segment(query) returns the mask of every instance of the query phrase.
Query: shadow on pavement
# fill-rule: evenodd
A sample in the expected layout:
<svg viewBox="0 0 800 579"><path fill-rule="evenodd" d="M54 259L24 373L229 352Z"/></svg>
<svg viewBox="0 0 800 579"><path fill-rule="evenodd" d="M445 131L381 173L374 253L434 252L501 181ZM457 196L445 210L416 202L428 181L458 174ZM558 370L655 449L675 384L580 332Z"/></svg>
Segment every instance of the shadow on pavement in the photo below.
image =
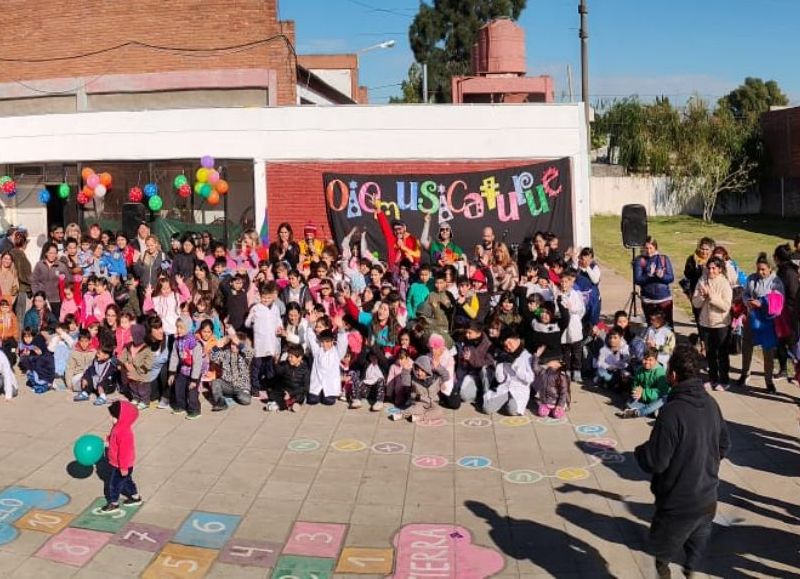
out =
<svg viewBox="0 0 800 579"><path fill-rule="evenodd" d="M497 547L510 557L520 561L526 560L543 569L552 576L563 576L568 573L591 577L612 577L607 562L596 548L581 540L572 537L562 530L549 527L541 523L504 516L485 504L477 501L466 501L464 505L477 516L484 519L491 527L490 536Z"/></svg>

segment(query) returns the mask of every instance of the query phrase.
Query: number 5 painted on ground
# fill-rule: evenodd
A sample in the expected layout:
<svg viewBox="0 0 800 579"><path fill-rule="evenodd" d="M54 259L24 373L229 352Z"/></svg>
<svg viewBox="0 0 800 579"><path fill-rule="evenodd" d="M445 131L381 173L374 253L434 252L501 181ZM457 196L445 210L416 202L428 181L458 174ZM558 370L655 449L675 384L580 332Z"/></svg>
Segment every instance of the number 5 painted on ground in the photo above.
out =
<svg viewBox="0 0 800 579"><path fill-rule="evenodd" d="M180 568L182 564L187 564L190 568L185 572L189 573L193 573L197 571L199 567L197 562L191 560L183 559L173 559L172 556L168 555L162 560L163 567L174 568Z"/></svg>

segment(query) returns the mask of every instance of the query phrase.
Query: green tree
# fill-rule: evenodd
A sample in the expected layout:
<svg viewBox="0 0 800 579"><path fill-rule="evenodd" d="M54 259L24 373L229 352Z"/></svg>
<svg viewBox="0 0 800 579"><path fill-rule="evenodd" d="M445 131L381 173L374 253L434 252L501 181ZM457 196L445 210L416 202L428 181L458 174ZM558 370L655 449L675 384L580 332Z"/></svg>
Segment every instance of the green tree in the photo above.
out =
<svg viewBox="0 0 800 579"><path fill-rule="evenodd" d="M517 20L525 7L527 0L434 0L432 5L422 2L418 12L409 28L410 45L417 62L427 64L428 72L428 88L434 102L451 102L451 77L466 74L470 71L471 48L477 39L478 29L495 18L506 17Z"/></svg>
<svg viewBox="0 0 800 579"><path fill-rule="evenodd" d="M718 109L730 112L735 119L753 124L757 124L759 115L769 110L771 106L786 106L789 102L787 96L782 92L776 81L772 80L765 82L761 78L747 77L744 83L718 100Z"/></svg>
<svg viewBox="0 0 800 579"><path fill-rule="evenodd" d="M418 103L422 102L422 68L419 64L414 62L409 69L407 79L401 82L402 97L390 97L389 103Z"/></svg>
<svg viewBox="0 0 800 579"><path fill-rule="evenodd" d="M754 139L758 139L757 129L752 125L735 118L731 111L721 107L712 112L706 102L694 96L687 104L679 130L678 145L674 162L670 164L671 188L678 203L685 204L696 199L702 203L702 216L704 221L711 221L720 196L724 193L739 193L747 191L756 182L759 160L752 147Z"/></svg>

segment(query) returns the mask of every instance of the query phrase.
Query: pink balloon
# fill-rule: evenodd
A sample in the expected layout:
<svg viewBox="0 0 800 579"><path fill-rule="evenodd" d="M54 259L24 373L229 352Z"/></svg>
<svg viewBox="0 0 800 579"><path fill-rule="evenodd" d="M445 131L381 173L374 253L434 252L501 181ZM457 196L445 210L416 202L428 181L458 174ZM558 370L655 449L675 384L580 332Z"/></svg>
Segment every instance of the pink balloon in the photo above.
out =
<svg viewBox="0 0 800 579"><path fill-rule="evenodd" d="M97 186L100 182L100 177L96 174L92 174L86 179L86 183L89 187L93 189L97 187Z"/></svg>
<svg viewBox="0 0 800 579"><path fill-rule="evenodd" d="M213 185L217 183L219 181L220 177L219 172L213 169L209 171L208 180L208 182Z"/></svg>

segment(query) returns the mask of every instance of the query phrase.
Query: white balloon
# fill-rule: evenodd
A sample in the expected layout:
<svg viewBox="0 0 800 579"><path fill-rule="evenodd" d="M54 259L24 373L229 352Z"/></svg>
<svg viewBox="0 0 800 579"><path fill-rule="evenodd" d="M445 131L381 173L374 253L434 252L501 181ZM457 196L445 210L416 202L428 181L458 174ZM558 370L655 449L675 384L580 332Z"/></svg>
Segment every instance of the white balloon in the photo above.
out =
<svg viewBox="0 0 800 579"><path fill-rule="evenodd" d="M99 184L95 187L94 192L94 194L96 198L101 199L105 196L107 192L107 188L103 184Z"/></svg>

